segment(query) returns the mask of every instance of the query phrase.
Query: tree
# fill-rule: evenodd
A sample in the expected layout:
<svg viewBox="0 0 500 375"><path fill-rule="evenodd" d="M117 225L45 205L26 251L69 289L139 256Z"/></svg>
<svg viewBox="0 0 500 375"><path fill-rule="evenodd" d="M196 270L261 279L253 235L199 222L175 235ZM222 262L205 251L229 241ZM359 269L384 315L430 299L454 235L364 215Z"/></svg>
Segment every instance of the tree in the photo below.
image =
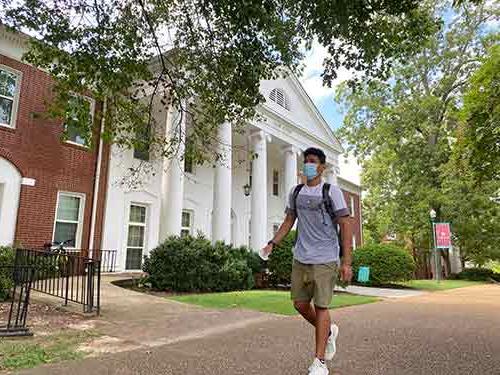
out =
<svg viewBox="0 0 500 375"><path fill-rule="evenodd" d="M457 131L457 140L447 167L444 191L447 199L445 215L453 217L456 234L456 241L469 259L481 265L492 259L500 259L500 171L499 167L500 163L500 47L494 43L499 37L494 35L489 42L494 42L487 50L489 52L481 60L481 65L472 76L467 89L464 94L463 105L459 114L460 121Z"/></svg>
<svg viewBox="0 0 500 375"><path fill-rule="evenodd" d="M338 92L337 100L345 106L346 116L340 134L359 158L364 170L363 183L368 191L368 211L365 216L372 222L371 232L379 237L389 232L397 233L410 243L415 256L423 255L430 247L429 209L434 208L438 213L438 218L458 219L457 207L470 197L453 195L447 190L451 158L457 139L460 122L459 110L462 104L463 94L473 73L478 67L485 52L485 26L492 19L498 16L498 7L493 4L483 4L477 7L461 4L450 21L443 24L440 30L424 44L423 48L408 56L406 60L395 65L388 80L377 80L363 84L356 90L344 85ZM437 15L449 12L449 3L436 2L435 11ZM453 227L454 232L470 239L471 233L467 234L461 226ZM483 210L484 215L490 219L492 212Z"/></svg>
<svg viewBox="0 0 500 375"><path fill-rule="evenodd" d="M162 0L1 0L3 7L0 22L36 36L26 57L27 61L46 70L56 79L55 95L49 114L70 121L79 111L72 107L84 102L70 99L71 93L90 93L98 100L107 101L105 139L125 147L156 148L159 155L169 157L179 151L177 138L166 139L164 134L150 130L156 109L164 112L173 104L191 122L189 139L197 147L191 147L192 158L198 162L222 156L214 153L216 143L215 130L224 120L241 129L255 114L256 105L264 100L259 93L259 82L279 74L281 66L299 72L302 47L309 48L315 39L328 48L330 55L325 61L323 77L326 85L331 83L339 67L344 66L371 77L385 74L391 61L402 54L419 46L436 27L436 22L417 0L331 1L246 0L242 1L214 0L187 0L177 2ZM74 122L91 141L92 125L88 117L78 116Z"/></svg>
<svg viewBox="0 0 500 375"><path fill-rule="evenodd" d="M461 151L466 152L479 184L482 180L500 180L500 60L500 45L493 44L484 58L481 66L472 77L470 81L470 86L464 97L464 106L462 111L463 131L461 139L464 147ZM498 42L498 38L492 38L492 42Z"/></svg>

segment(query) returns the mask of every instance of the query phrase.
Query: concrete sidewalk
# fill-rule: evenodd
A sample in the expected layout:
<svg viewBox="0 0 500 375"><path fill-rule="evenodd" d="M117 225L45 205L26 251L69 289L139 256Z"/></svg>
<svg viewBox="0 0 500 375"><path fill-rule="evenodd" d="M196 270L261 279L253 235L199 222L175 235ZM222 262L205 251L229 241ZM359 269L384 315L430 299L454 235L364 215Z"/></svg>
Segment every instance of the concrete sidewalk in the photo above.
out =
<svg viewBox="0 0 500 375"><path fill-rule="evenodd" d="M336 290L350 293L360 295L371 296L385 298L403 298L420 296L428 292L426 292L417 290L405 289L375 288L373 287L367 287L350 285L346 288L336 287Z"/></svg>
<svg viewBox="0 0 500 375"><path fill-rule="evenodd" d="M487 285L427 294L413 298L389 299L379 303L349 307L332 311L332 316L340 327L337 356L329 366L331 375L494 375L500 374L500 287L493 285ZM80 375L95 374L118 375L254 375L294 375L305 374L313 356L314 341L312 328L297 316L284 319L270 320L246 325L242 328L148 349L140 349L124 353L108 354L101 357L50 365L20 373L29 375Z"/></svg>
<svg viewBox="0 0 500 375"><path fill-rule="evenodd" d="M282 319L281 316L237 309L223 310L212 310L181 303L164 298L137 292L116 286L112 282L129 278L131 276L117 275L107 275L102 278L101 291L101 315L88 323L102 334L113 339L108 340L110 347L104 347L103 350L112 352L144 347L152 347L204 336L233 329L241 328L249 324Z"/></svg>

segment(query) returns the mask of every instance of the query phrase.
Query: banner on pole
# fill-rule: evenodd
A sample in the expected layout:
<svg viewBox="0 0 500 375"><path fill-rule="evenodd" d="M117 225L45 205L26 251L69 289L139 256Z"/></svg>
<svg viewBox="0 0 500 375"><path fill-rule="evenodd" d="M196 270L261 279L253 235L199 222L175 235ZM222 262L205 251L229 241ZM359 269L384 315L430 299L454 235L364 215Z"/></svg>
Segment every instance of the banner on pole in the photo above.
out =
<svg viewBox="0 0 500 375"><path fill-rule="evenodd" d="M437 248L451 248L452 246L451 237L451 233L450 224L448 223L435 223L434 228L435 231L436 245Z"/></svg>

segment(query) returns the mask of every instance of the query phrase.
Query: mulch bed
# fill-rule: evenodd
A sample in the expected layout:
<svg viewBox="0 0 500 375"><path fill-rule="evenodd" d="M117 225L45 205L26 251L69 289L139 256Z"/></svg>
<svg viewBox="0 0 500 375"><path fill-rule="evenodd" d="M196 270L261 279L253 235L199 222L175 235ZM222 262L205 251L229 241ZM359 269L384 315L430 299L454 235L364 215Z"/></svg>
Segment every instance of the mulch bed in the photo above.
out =
<svg viewBox="0 0 500 375"><path fill-rule="evenodd" d="M32 328L35 333L48 333L84 324L87 319L81 315L72 313L64 310L59 307L46 304L36 303L32 302L29 307L27 323L30 328ZM7 320L11 304L8 302L0 302L0 325L5 325Z"/></svg>

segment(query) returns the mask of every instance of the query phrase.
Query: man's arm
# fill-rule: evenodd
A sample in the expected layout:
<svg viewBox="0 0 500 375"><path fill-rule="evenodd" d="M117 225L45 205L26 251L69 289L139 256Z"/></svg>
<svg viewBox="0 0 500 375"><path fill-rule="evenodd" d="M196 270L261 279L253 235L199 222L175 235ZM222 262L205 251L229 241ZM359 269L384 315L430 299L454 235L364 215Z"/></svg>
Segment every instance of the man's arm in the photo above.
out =
<svg viewBox="0 0 500 375"><path fill-rule="evenodd" d="M342 280L349 282L352 278L352 270L351 266L352 262L352 232L353 234L352 225L352 221L349 216L345 216L338 219L338 223L340 226L341 239L343 252L341 267L341 276Z"/></svg>
<svg viewBox="0 0 500 375"><path fill-rule="evenodd" d="M283 222L273 238L272 243L268 244L262 249L262 253L267 256L272 252L274 246L280 243L285 236L289 233L292 228L294 224L296 219L296 215L292 212L288 212Z"/></svg>
<svg viewBox="0 0 500 375"><path fill-rule="evenodd" d="M344 264L351 265L352 261L352 235L353 233L352 228L352 224L351 220L349 216L345 216L338 219L338 223L340 227L341 239L343 252L342 263Z"/></svg>
<svg viewBox="0 0 500 375"><path fill-rule="evenodd" d="M296 218L295 214L291 213L287 213L285 218L272 240L275 244L279 244L282 240L290 231L292 229L295 222Z"/></svg>

